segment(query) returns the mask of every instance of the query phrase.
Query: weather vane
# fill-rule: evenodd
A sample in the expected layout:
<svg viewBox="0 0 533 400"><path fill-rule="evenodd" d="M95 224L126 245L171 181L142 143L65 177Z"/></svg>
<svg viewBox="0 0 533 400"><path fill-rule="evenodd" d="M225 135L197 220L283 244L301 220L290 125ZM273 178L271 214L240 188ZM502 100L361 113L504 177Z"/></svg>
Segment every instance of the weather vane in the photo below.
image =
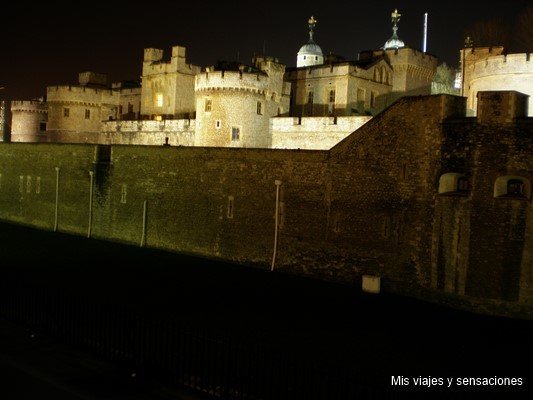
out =
<svg viewBox="0 0 533 400"><path fill-rule="evenodd" d="M315 16L311 16L308 21L308 25L310 30L309 34L310 36L310 40L312 43L313 39L313 31L315 27L317 22L319 22L313 17Z"/></svg>
<svg viewBox="0 0 533 400"><path fill-rule="evenodd" d="M400 20L401 15L400 12L399 14L397 9L395 9L393 13L391 15L392 21L390 21L394 23L395 26Z"/></svg>

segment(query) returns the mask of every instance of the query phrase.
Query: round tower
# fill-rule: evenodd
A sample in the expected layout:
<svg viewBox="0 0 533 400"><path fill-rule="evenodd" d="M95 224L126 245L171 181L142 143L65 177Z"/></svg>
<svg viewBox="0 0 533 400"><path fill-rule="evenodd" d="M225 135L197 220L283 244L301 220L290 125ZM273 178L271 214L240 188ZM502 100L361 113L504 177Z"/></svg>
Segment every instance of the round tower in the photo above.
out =
<svg viewBox="0 0 533 400"><path fill-rule="evenodd" d="M309 31L309 39L308 43L302 46L299 51L297 55L297 67L304 67L316 65L320 65L324 63L324 57L321 48L315 43L313 39L314 33L314 29L316 25L317 21L312 15L308 21Z"/></svg>
<svg viewBox="0 0 533 400"><path fill-rule="evenodd" d="M267 73L256 68L242 65L227 65L217 70L209 68L195 77L196 107L196 123L195 146L231 147L270 147L271 141L269 129L270 114L268 108L270 99L274 96L280 96L281 92L273 93L271 86L272 82Z"/></svg>
<svg viewBox="0 0 533 400"><path fill-rule="evenodd" d="M11 127L12 125L11 140L13 142L46 142L47 104L43 101L13 101L11 105L12 118Z"/></svg>

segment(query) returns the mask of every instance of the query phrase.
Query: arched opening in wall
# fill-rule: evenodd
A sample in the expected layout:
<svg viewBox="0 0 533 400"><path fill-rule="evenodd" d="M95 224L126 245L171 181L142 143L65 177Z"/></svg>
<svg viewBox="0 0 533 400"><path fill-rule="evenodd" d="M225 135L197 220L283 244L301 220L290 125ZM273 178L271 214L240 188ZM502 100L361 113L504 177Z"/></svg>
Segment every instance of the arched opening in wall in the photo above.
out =
<svg viewBox="0 0 533 400"><path fill-rule="evenodd" d="M461 173L454 173L452 172L443 174L439 179L438 193L442 195L468 195L469 189L469 181L465 174Z"/></svg>
<svg viewBox="0 0 533 400"><path fill-rule="evenodd" d="M496 179L494 186L494 197L497 198L524 199L530 199L531 191L531 185L529 179L519 176L512 176L501 176Z"/></svg>

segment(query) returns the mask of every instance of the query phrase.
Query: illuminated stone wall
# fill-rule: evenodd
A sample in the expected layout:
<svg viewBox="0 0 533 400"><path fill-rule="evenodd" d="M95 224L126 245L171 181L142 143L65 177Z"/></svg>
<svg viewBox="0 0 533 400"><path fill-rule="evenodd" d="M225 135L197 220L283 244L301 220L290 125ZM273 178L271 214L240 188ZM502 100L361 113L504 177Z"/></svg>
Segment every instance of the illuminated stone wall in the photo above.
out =
<svg viewBox="0 0 533 400"><path fill-rule="evenodd" d="M465 94L468 98L467 105L473 115L477 107L477 93L481 91L494 90L515 90L533 96L533 54L512 54L493 56L492 55L471 64L468 68L468 80L465 84ZM533 101L529 100L528 115L533 117Z"/></svg>
<svg viewBox="0 0 533 400"><path fill-rule="evenodd" d="M36 101L12 101L11 106L12 117L11 124L11 141L16 142L39 142L46 141L47 106L46 102Z"/></svg>
<svg viewBox="0 0 533 400"><path fill-rule="evenodd" d="M373 118L369 116L340 116L338 117L277 117L271 119L272 143L272 148L323 150L329 149L335 145Z"/></svg>
<svg viewBox="0 0 533 400"><path fill-rule="evenodd" d="M392 88L392 70L389 64L382 60L366 68L358 67L347 62L329 65L320 65L304 68L292 69L286 73L285 78L292 84L293 98L291 116L344 116L358 114L374 114L382 110L389 105L389 94ZM335 91L334 101L330 102L330 91ZM313 92L313 102L309 104L309 92Z"/></svg>
<svg viewBox="0 0 533 400"><path fill-rule="evenodd" d="M53 134L60 140L62 133L69 134L96 133L100 131L100 125L103 120L118 119L118 108L120 100L120 92L111 89L82 86L49 86L47 90L48 118L47 131Z"/></svg>
<svg viewBox="0 0 533 400"><path fill-rule="evenodd" d="M170 62L163 61L163 50L150 48L145 49L142 74L142 88L141 111L143 118L152 119L157 119L158 117L170 119L189 118L194 117L195 107L194 84L196 74L200 72L200 67L191 64L186 62L185 48L180 46L173 46Z"/></svg>
<svg viewBox="0 0 533 400"><path fill-rule="evenodd" d="M495 182L508 174L533 180L532 125L518 114L503 123L497 113L486 112L481 120L464 118L464 99L444 95L403 99L328 151L315 151L159 146L111 146L108 160L102 146L85 145L19 144L0 144L0 218L52 230L55 216L56 166L59 170L59 231L86 235L89 225L90 170L94 172L92 236L139 245L142 237L143 203L147 202L146 246L192 253L268 269L272 260L276 180L281 181L277 269L328 280L360 285L361 274L381 275L384 289L481 310L503 313L530 309L533 298L533 269L531 261L532 223L530 197L494 197ZM465 192L439 193L440 177L447 173L463 173L471 185ZM503 114L510 103L524 99L517 94L489 94L483 103L492 110L498 103Z"/></svg>
<svg viewBox="0 0 533 400"><path fill-rule="evenodd" d="M261 71L255 72L231 71L206 71L196 76L196 125L195 146L235 147L250 147L269 148L272 143L271 131L269 126L271 117L281 114L288 109L289 103L288 91L289 87L283 82L284 66L274 61L261 59L256 62ZM238 129L238 138L234 133Z"/></svg>

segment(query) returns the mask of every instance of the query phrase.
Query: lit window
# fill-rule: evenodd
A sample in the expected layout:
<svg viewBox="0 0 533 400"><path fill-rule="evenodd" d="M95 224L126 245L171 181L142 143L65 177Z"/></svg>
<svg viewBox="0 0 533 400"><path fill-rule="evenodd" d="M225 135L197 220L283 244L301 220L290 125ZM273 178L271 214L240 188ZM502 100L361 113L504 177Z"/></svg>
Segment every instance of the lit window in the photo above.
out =
<svg viewBox="0 0 533 400"><path fill-rule="evenodd" d="M36 179L36 194L40 194L41 188L41 179L42 178L38 177Z"/></svg>
<svg viewBox="0 0 533 400"><path fill-rule="evenodd" d="M163 94L161 93L157 93L156 96L156 106L158 107L162 107L163 105Z"/></svg>
<svg viewBox="0 0 533 400"><path fill-rule="evenodd" d="M208 99L206 99L205 104L205 112L211 112L212 106L212 100Z"/></svg>
<svg viewBox="0 0 533 400"><path fill-rule="evenodd" d="M64 113L63 112L64 117L69 117L70 111L70 109L69 108L65 108L63 109Z"/></svg>
<svg viewBox="0 0 533 400"><path fill-rule="evenodd" d="M155 115L154 119L157 121L162 121L162 116L160 115Z"/></svg>
<svg viewBox="0 0 533 400"><path fill-rule="evenodd" d="M24 183L24 176L19 176L19 193L21 194L23 193Z"/></svg>
<svg viewBox="0 0 533 400"><path fill-rule="evenodd" d="M89 109L85 109L85 119L90 119L90 111Z"/></svg>
<svg viewBox="0 0 533 400"><path fill-rule="evenodd" d="M262 115L262 103L258 101L257 104L257 113L258 115Z"/></svg>
<svg viewBox="0 0 533 400"><path fill-rule="evenodd" d="M232 127L232 141L238 141L240 138L240 128L238 127Z"/></svg>
<svg viewBox="0 0 533 400"><path fill-rule="evenodd" d="M31 192L32 181L31 176L27 176L26 179L26 192L29 193Z"/></svg>

